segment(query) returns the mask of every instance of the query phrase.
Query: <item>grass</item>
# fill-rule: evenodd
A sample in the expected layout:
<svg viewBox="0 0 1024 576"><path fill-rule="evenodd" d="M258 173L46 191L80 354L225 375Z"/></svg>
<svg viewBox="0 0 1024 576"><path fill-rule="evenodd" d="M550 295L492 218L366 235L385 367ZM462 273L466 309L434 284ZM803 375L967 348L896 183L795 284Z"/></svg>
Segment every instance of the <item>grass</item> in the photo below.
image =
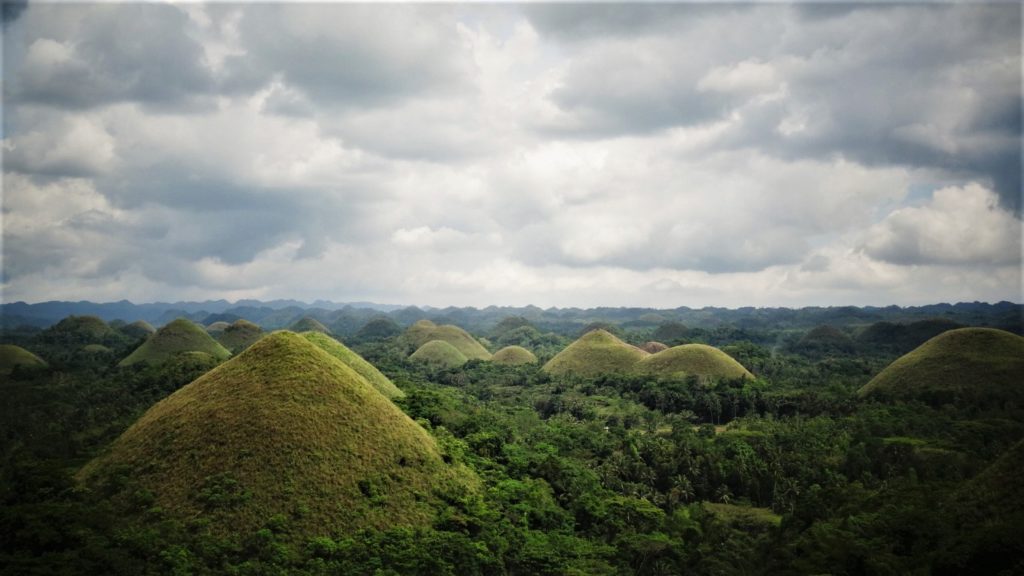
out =
<svg viewBox="0 0 1024 576"><path fill-rule="evenodd" d="M305 338L320 348L344 363L363 377L379 392L389 399L404 397L405 393L393 383L372 364L333 338L323 333L310 331L300 334Z"/></svg>
<svg viewBox="0 0 1024 576"><path fill-rule="evenodd" d="M534 364L538 362L537 357L530 351L520 346L512 345L503 348L494 353L491 359L495 364L508 365L515 365Z"/></svg>
<svg viewBox="0 0 1024 576"><path fill-rule="evenodd" d="M654 341L648 341L639 348L650 354L655 354L662 351L666 350L670 347L660 342Z"/></svg>
<svg viewBox="0 0 1024 576"><path fill-rule="evenodd" d="M734 359L724 352L711 346L700 344L688 344L674 347L646 357L636 364L635 369L636 373L676 377L692 375L714 378L753 378L752 374Z"/></svg>
<svg viewBox="0 0 1024 576"><path fill-rule="evenodd" d="M322 323L314 318L308 316L304 316L292 324L288 329L294 332L299 333L312 331L319 332L326 334L330 334L330 330Z"/></svg>
<svg viewBox="0 0 1024 576"><path fill-rule="evenodd" d="M229 325L216 335L216 340L233 354L237 354L244 350L263 337L263 330L257 325L244 319L240 319Z"/></svg>
<svg viewBox="0 0 1024 576"><path fill-rule="evenodd" d="M419 347L409 358L411 360L415 362L424 363L436 368L453 368L461 366L467 362L468 358L460 351L448 342L441 340L432 340Z"/></svg>
<svg viewBox="0 0 1024 576"><path fill-rule="evenodd" d="M51 337L49 338L63 341L70 338L78 341L93 342L100 342L107 338L113 333L113 329L99 317L86 315L82 316L76 316L72 315L65 318L43 332Z"/></svg>
<svg viewBox="0 0 1024 576"><path fill-rule="evenodd" d="M859 395L887 399L916 399L935 404L954 402L966 402L979 405L997 404L1008 401L1019 403L1024 400L1024 338L1004 331L988 328L962 328L943 332L896 360L860 389Z"/></svg>
<svg viewBox="0 0 1024 576"><path fill-rule="evenodd" d="M231 324L225 321L218 321L212 323L206 327L207 331L212 334L217 334L223 331L228 328Z"/></svg>
<svg viewBox="0 0 1024 576"><path fill-rule="evenodd" d="M778 528L781 524L782 517L769 509L742 505L705 502L701 504L703 508L721 521L739 528L751 530L762 530Z"/></svg>
<svg viewBox="0 0 1024 576"><path fill-rule="evenodd" d="M18 346L9 344L0 344L0 375L8 375L18 366L29 368L42 368L47 366L47 363L31 352Z"/></svg>
<svg viewBox="0 0 1024 576"><path fill-rule="evenodd" d="M626 373L631 371L636 363L649 355L645 352L624 342L605 330L599 329L585 334L556 355L543 366L543 370L553 375L574 374L587 377L607 373Z"/></svg>
<svg viewBox="0 0 1024 576"><path fill-rule="evenodd" d="M430 341L438 340L446 342L455 348L468 359L491 360L491 355L484 346L471 335L460 327L452 325L438 325L428 320L420 320L413 324L402 334L401 339L409 349L418 349Z"/></svg>
<svg viewBox="0 0 1024 576"><path fill-rule="evenodd" d="M261 528L275 515L287 517L288 531L283 537L300 543L314 535L352 534L361 529L430 524L443 500L465 496L478 490L478 481L467 469L446 464L434 439L350 367L300 335L282 330L268 335L236 357L215 368L152 407L102 454L84 467L76 477L87 489L114 490L114 505L130 502L132 494L147 490L164 513L181 521L209 521L209 531L220 534L245 534Z"/></svg>
<svg viewBox="0 0 1024 576"><path fill-rule="evenodd" d="M91 354L105 354L113 352L110 348L101 344L89 344L82 347L79 351Z"/></svg>
<svg viewBox="0 0 1024 576"><path fill-rule="evenodd" d="M227 349L217 342L202 328L187 319L179 318L164 326L160 329L127 357L120 362L119 366L128 366L142 362L153 364L159 364L182 352L193 351L204 352L221 360L228 358L231 354Z"/></svg>

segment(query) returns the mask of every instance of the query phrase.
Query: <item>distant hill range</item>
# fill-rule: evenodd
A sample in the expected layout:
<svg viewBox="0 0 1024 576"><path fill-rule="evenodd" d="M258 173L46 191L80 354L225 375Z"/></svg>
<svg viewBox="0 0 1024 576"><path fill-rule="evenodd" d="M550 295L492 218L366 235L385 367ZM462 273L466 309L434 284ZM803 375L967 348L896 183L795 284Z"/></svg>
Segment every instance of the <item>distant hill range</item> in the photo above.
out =
<svg viewBox="0 0 1024 576"><path fill-rule="evenodd" d="M1024 306L1010 302L939 304L908 307L847 306L791 308L722 308L718 307L659 309L630 307L570 308L508 307L490 306L485 308L461 307L436 308L357 302L341 303L318 300L312 303L289 300L260 301L256 300L155 303L137 304L124 300L107 303L53 301L33 304L17 302L0 305L0 327L7 329L22 327L46 328L69 316L93 315L108 321L119 320L127 322L142 320L158 327L182 317L205 326L221 321L230 323L241 318L256 323L266 331L285 328L304 318L317 320L334 335L342 337L354 336L371 321L387 319L404 329L421 320L429 320L438 325L454 324L472 333L488 333L507 317L519 318L541 331L576 336L588 325L609 325L631 328L682 326L710 331L731 330L728 340L758 340L757 333L766 329L805 331L821 326L848 327L854 333L863 333L867 337L874 333L924 320L939 320L951 326L989 326L1020 334L1024 331ZM908 349L934 334L930 333Z"/></svg>

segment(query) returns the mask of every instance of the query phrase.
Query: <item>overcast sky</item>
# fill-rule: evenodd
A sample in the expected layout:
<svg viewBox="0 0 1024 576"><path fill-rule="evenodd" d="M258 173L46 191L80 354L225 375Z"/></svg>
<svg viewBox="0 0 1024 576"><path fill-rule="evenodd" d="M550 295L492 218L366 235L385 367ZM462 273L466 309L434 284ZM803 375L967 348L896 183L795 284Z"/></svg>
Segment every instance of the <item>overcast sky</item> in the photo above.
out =
<svg viewBox="0 0 1024 576"><path fill-rule="evenodd" d="M287 298L431 305L633 306L915 304L949 301L1021 301L1021 5L637 5L32 4L3 14L3 301Z"/></svg>

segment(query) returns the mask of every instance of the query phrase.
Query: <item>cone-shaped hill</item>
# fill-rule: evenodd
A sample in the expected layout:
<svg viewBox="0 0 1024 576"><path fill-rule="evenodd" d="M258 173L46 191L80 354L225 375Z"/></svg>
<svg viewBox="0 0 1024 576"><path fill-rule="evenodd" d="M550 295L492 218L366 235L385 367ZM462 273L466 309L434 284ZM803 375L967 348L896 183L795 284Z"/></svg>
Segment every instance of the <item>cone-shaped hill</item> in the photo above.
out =
<svg viewBox="0 0 1024 576"><path fill-rule="evenodd" d="M260 339L263 335L262 329L257 325L244 319L240 319L225 327L216 337L218 342L232 353L236 354L246 349Z"/></svg>
<svg viewBox="0 0 1024 576"><path fill-rule="evenodd" d="M404 397L404 393L372 364L350 349L330 336L319 332L312 331L300 334L305 338L320 348L341 361L360 375L379 392L389 399Z"/></svg>
<svg viewBox="0 0 1024 576"><path fill-rule="evenodd" d="M98 317L94 316L76 316L72 315L65 318L56 324L39 333L37 338L40 343L70 349L76 349L91 343L107 344L116 340L119 336L108 324Z"/></svg>
<svg viewBox="0 0 1024 576"><path fill-rule="evenodd" d="M502 348L493 354L492 360L495 364L510 365L536 364L538 360L536 356L528 350L520 346L513 345Z"/></svg>
<svg viewBox="0 0 1024 576"><path fill-rule="evenodd" d="M748 370L726 353L714 347L702 344L688 344L670 348L644 358L634 366L636 373L666 376L687 376L692 375L713 378L755 378Z"/></svg>
<svg viewBox="0 0 1024 576"><path fill-rule="evenodd" d="M108 452L88 463L76 476L88 488L113 492L113 504L127 503L137 490L148 490L164 513L182 521L209 521L210 531L220 534L246 534L261 528L276 514L288 518L288 538L300 543L315 535L351 534L361 529L430 524L443 500L478 489L472 472L445 463L433 438L348 366L299 335L281 330L265 337L244 352L207 373L156 404L114 442ZM118 486L127 470L129 485Z"/></svg>
<svg viewBox="0 0 1024 576"><path fill-rule="evenodd" d="M47 366L46 362L31 352L19 346L8 344L2 344L0 347L0 375L7 375L14 371L16 367L21 366L27 368L42 368Z"/></svg>
<svg viewBox="0 0 1024 576"><path fill-rule="evenodd" d="M624 342L605 330L597 329L585 334L561 351L543 366L543 370L554 375L575 374L588 377L606 373L627 373L632 371L634 365L642 359L648 356L648 353Z"/></svg>
<svg viewBox="0 0 1024 576"><path fill-rule="evenodd" d="M138 320L120 328L120 331L131 338L137 339L146 338L155 333L156 329L149 323L143 320Z"/></svg>
<svg viewBox="0 0 1024 576"><path fill-rule="evenodd" d="M230 352L217 342L202 328L187 319L179 318L162 327L152 336L127 357L120 362L118 366L127 366L141 362L153 364L159 364L182 352L193 351L204 352L220 360L224 360L230 356Z"/></svg>
<svg viewBox="0 0 1024 576"><path fill-rule="evenodd" d="M655 354L662 351L666 350L670 347L660 342L654 341L648 341L643 345L639 348L651 354Z"/></svg>
<svg viewBox="0 0 1024 576"><path fill-rule="evenodd" d="M294 332L299 333L311 331L320 332L326 334L330 333L329 329L321 322L309 316L305 316L290 325L288 329Z"/></svg>
<svg viewBox="0 0 1024 576"><path fill-rule="evenodd" d="M435 368L453 368L461 366L468 361L467 357L450 343L442 340L431 340L418 348L409 358L412 362L422 363Z"/></svg>
<svg viewBox="0 0 1024 576"><path fill-rule="evenodd" d="M1024 402L1024 337L1000 330L988 328L962 328L944 332L896 360L860 389L859 395L887 399L917 399L933 404L943 404L956 401L980 405L1000 404L1006 401Z"/></svg>
<svg viewBox="0 0 1024 576"><path fill-rule="evenodd" d="M231 324L225 321L217 321L210 324L206 327L207 332L208 332L215 336L221 333L231 325Z"/></svg>
<svg viewBox="0 0 1024 576"><path fill-rule="evenodd" d="M490 360L491 355L483 345L467 332L461 328L453 325L438 325L428 320L419 320L406 330L401 337L409 349L417 349L429 342L435 340L444 341L454 347L468 359Z"/></svg>

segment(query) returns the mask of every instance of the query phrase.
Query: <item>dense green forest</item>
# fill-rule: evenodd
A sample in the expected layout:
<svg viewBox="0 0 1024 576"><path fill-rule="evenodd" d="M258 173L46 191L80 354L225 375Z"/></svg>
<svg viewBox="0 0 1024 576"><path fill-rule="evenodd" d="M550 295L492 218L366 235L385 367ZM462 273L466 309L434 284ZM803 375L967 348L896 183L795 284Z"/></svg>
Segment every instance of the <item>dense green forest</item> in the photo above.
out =
<svg viewBox="0 0 1024 576"><path fill-rule="evenodd" d="M173 331L77 315L50 327L5 323L0 358L2 469L0 473L0 574L827 574L1024 574L1024 499L1017 476L1024 461L1024 380L1020 306L1005 304L964 309L938 318L854 309L817 310L759 313L755 310L721 312L577 311L561 319L498 314L333 312L334 317L245 318L267 330L288 327L306 332L306 339L279 340L337 372L309 342L344 360L352 350L372 365L352 368L382 393L374 409L387 412L393 404L430 435L446 470L457 470L464 487L414 495L417 505L432 510L429 520L382 522L365 528L316 523L317 502L259 516L265 504L244 477L211 473L192 487L200 511L184 519L141 483L142 470L117 469L100 485L83 482L80 471L158 402L201 376L200 385L251 367L232 363L275 353L240 314L204 315L199 336L182 319ZM371 516L409 498L397 480L369 475L357 485ZM235 509L256 510L252 526L221 525ZM295 478L295 494L317 493L313 478ZM440 358L420 351L431 342L446 342ZM685 368L690 352L711 368ZM963 326L991 326L1002 330L964 331ZM626 357L620 370L607 359ZM595 339L602 348L579 349Z"/></svg>

